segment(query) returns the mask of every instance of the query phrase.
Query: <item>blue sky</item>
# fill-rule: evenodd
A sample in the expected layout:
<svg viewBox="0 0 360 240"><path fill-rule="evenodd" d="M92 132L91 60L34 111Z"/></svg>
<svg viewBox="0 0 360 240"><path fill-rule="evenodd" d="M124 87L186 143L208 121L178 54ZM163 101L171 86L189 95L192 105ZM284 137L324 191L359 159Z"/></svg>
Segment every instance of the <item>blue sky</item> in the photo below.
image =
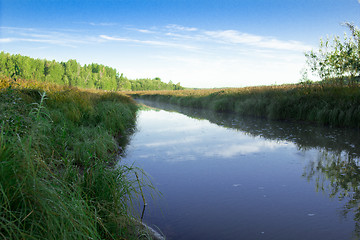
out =
<svg viewBox="0 0 360 240"><path fill-rule="evenodd" d="M0 50L14 54L21 54L36 58L45 58L49 60L66 61L73 58L84 64L95 62L113 67L129 78L159 77L166 82L170 80L187 87L234 87L277 84L298 82L300 78L300 70L306 66L304 52L318 47L320 37L342 35L347 29L340 24L346 21L360 25L360 0L190 0L35 0L0 0Z"/></svg>

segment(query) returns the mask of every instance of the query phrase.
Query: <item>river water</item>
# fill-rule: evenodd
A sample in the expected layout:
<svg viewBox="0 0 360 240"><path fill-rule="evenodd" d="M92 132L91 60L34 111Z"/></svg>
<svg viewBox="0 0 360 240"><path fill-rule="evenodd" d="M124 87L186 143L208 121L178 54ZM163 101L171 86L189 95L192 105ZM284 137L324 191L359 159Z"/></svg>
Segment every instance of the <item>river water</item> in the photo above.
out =
<svg viewBox="0 0 360 240"><path fill-rule="evenodd" d="M200 239L212 240L257 239L357 239L360 214L359 207L360 200L359 177L359 132L354 130L324 128L306 124L282 122L273 122L259 119L241 118L231 114L224 114L180 108L168 105L145 102L163 110L143 110L138 112L137 129L130 141L122 162L131 163L144 169L161 195L152 199L146 196L148 204L145 211L143 221L151 227L160 229L167 239L185 240Z"/></svg>

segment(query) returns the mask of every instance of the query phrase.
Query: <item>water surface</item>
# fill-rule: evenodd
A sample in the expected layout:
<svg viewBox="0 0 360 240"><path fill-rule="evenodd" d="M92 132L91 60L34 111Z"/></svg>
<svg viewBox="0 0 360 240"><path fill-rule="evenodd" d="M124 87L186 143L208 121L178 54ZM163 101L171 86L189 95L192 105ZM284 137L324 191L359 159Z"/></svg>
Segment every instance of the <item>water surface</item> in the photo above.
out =
<svg viewBox="0 0 360 240"><path fill-rule="evenodd" d="M163 195L151 201L147 196L148 205L145 212L144 222L151 226L156 226L166 235L167 239L330 239L351 239L356 237L356 218L358 186L358 150L359 133L349 130L324 128L296 123L285 123L238 117L234 115L195 111L187 109L175 109L183 113L160 110L140 111L138 116L137 131L133 136L127 149L124 161L131 162L145 170L152 178L154 184ZM170 110L169 106L163 105L161 107Z"/></svg>

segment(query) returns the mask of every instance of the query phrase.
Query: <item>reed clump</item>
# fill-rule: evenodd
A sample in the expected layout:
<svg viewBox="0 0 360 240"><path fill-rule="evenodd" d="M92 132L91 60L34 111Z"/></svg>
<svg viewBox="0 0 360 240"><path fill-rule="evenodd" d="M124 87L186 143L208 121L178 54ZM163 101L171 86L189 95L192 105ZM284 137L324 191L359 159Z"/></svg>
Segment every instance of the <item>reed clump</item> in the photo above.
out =
<svg viewBox="0 0 360 240"><path fill-rule="evenodd" d="M115 165L115 157L119 152L119 143L130 134L135 122L137 106L128 96L112 92L96 91L85 91L80 89L23 80L14 81L8 78L0 78L0 238L7 239L137 239L132 222L132 214L129 205L138 193L138 182L133 178L134 172L142 172L133 166ZM143 185L149 184L143 181Z"/></svg>
<svg viewBox="0 0 360 240"><path fill-rule="evenodd" d="M129 94L135 97L158 101L161 101L188 107L207 109L220 112L233 112L241 115L252 116L275 120L292 120L314 122L323 125L338 127L360 128L360 86L357 84L348 85L328 84L295 84L276 86L268 86L237 88L219 89L164 91L146 91L130 92Z"/></svg>

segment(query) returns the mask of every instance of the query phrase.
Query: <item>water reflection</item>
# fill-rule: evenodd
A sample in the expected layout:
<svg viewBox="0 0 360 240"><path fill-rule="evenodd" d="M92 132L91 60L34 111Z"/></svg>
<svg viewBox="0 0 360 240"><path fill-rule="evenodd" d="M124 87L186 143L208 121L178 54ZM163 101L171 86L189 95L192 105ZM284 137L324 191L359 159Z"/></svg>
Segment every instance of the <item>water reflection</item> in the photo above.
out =
<svg viewBox="0 0 360 240"><path fill-rule="evenodd" d="M342 213L345 218L350 213L354 213L355 229L356 238L360 238L360 170L359 166L360 159L347 152L332 152L325 150L320 150L318 159L309 163L305 169L304 176L309 180L315 180L316 186L316 190L319 191L326 192L330 198L337 198L344 203Z"/></svg>
<svg viewBox="0 0 360 240"><path fill-rule="evenodd" d="M359 130L350 129L328 128L318 126L306 123L291 122L269 121L261 119L242 117L237 116L234 114L220 113L198 109L185 108L169 104L143 100L136 100L139 102L152 107L181 113L196 119L205 119L220 126L236 129L255 137L259 136L266 139L282 141L289 141L297 145L299 149L310 149L314 148L321 149L325 149L328 151L340 152L344 151L354 156L360 156L360 134Z"/></svg>
<svg viewBox="0 0 360 240"><path fill-rule="evenodd" d="M321 234L314 236L304 234L303 229L309 229L307 224L320 224L312 219L320 218L325 222L329 220L328 216L319 214L327 208L318 203L314 209L310 206L315 199L302 183L293 178L294 173L300 175L303 171L303 177L315 185L317 191L326 193L330 198L339 198L344 204L342 211L343 216L349 216L355 220L355 237L359 238L360 226L360 217L359 158L360 154L359 143L359 131L324 128L308 124L268 121L250 118L238 118L231 114L223 114L177 107L170 105L146 102L147 105L167 110L180 112L194 119L206 119L210 122L231 129L227 132L208 125L202 130L204 123L198 125L193 122L187 125L185 119L179 119L180 124L176 126L153 127L153 131L149 133L148 140L144 135L137 143L139 148L144 147L152 150L136 156L148 160L154 155L157 161L167 161L177 168L173 171L168 169L163 163L156 165L156 176L160 176L159 184L172 184L168 189L178 186L177 192L166 192L168 198L173 200L172 204L177 206L180 212L168 213L174 218L180 214L191 215L193 220L200 220L200 213L207 211L207 202L196 203L197 197L219 205L210 214L229 225L235 225L232 229L224 227L219 228L235 234L243 233L253 228L261 235L254 237L245 236L245 239L289 239L287 234L295 232L291 225L274 234L272 238L265 238L273 229L265 227L272 224L272 228L278 228L277 221L285 226L290 222L297 223L299 231L297 239L324 239ZM304 170L298 172L294 166L283 161L286 158L291 158L294 153L299 155L293 162L306 156L310 151L315 157L306 159ZM158 137L154 141L151 134L159 135L170 130L179 134L186 132L183 137L170 139ZM212 161L207 165L188 164L189 160L197 160L199 155L207 157ZM229 195L219 200L217 188ZM181 197L186 206L184 210L175 200ZM195 188L198 194L194 197L185 188ZM298 213L301 208L306 209L306 218ZM298 151L286 151L295 145ZM329 237L334 239L339 237L330 232ZM342 228L337 222L330 226ZM180 227L187 227L186 223L178 223ZM233 128L243 134L235 135ZM203 136L191 134L195 130ZM223 187L225 183L233 189ZM222 165L224 159L231 159ZM257 225L261 226L261 230L255 229ZM160 180L162 174L166 180ZM226 239L221 234L219 239ZM245 138L250 136L254 141ZM239 226L235 224L243 220ZM257 141L261 138L267 141ZM225 204L229 207L219 207ZM234 212L237 216L231 217ZM274 218L276 214L281 217ZM221 178L223 182L216 180ZM176 239L180 239L178 234Z"/></svg>

